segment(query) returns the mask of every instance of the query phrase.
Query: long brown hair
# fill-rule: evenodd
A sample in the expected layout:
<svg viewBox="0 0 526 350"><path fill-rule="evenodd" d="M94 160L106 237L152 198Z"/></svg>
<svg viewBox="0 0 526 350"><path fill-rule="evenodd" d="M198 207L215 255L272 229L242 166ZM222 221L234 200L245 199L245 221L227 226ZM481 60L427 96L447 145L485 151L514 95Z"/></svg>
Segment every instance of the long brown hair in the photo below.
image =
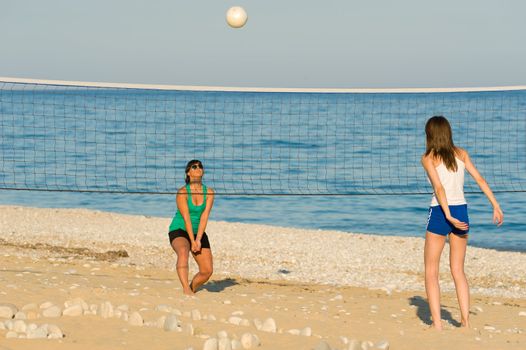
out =
<svg viewBox="0 0 526 350"><path fill-rule="evenodd" d="M426 150L425 154L426 156L430 154L435 157L439 158L444 164L449 171L457 171L457 164L455 158L455 146L453 142L451 126L446 118L442 116L432 116L427 122L425 127L426 137Z"/></svg>

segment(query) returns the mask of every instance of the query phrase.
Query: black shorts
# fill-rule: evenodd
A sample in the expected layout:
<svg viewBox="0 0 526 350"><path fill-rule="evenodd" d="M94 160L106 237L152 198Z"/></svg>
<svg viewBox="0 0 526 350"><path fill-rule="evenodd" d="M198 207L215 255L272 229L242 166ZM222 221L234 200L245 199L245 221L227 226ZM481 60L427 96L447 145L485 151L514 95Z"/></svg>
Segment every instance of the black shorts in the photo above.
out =
<svg viewBox="0 0 526 350"><path fill-rule="evenodd" d="M168 234L170 243L171 245L175 238L182 237L187 239L190 244L191 242L189 236L189 235L186 231L181 229L177 229L177 230L170 231ZM201 248L206 248L210 249L210 245L207 234L203 233L201 240Z"/></svg>

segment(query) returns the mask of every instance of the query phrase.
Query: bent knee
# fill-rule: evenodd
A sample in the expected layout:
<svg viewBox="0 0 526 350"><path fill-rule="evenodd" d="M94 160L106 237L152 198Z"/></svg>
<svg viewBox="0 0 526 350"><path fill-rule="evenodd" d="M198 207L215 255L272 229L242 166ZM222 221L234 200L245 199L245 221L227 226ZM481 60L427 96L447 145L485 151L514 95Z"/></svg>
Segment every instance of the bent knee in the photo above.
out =
<svg viewBox="0 0 526 350"><path fill-rule="evenodd" d="M207 278L207 279L211 277L213 273L213 268L211 267L207 268L204 268L200 270L200 272L203 276Z"/></svg>

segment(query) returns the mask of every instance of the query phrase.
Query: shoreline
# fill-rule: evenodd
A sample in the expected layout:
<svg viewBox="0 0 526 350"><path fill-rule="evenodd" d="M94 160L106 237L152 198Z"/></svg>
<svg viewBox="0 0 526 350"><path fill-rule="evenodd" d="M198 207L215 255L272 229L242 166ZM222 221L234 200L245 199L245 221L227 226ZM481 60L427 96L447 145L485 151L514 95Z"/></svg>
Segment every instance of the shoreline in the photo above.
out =
<svg viewBox="0 0 526 350"><path fill-rule="evenodd" d="M421 196L405 196L401 202L386 198L387 202L379 202L386 196L371 196L373 203L366 204L365 198L353 197L341 197L344 205L335 209L331 201L321 201L327 205L327 215L316 215L316 209L309 205L300 204L289 197L272 199L264 196L258 198L257 204L249 198L239 197L217 202L212 219L216 221L233 223L242 222L250 224L272 226L278 228L284 227L305 230L318 230L349 233L350 232L380 236L412 237L421 238L425 237L425 220L427 216L426 202L421 202ZM44 208L81 208L118 214L168 218L172 218L175 212L173 196L162 196L130 195L125 199L115 196L101 194L96 196L79 193L58 193L55 201L50 201L50 193L22 191L5 191L6 195L0 206L32 206ZM469 246L496 250L506 252L517 252L526 253L526 238L523 234L526 230L524 226L520 210L513 210L508 214L506 224L498 228L489 222L492 213L487 212L486 199L475 195L470 197L470 205L480 207L477 211L470 212L470 219L474 222L473 231L470 235ZM507 196L503 194L498 197L510 208L516 208L520 201L517 196ZM230 215L232 205L245 208L243 216ZM352 205L359 210L346 213L346 205ZM282 212L288 205L292 206L288 212ZM412 206L413 200L420 202L418 206Z"/></svg>

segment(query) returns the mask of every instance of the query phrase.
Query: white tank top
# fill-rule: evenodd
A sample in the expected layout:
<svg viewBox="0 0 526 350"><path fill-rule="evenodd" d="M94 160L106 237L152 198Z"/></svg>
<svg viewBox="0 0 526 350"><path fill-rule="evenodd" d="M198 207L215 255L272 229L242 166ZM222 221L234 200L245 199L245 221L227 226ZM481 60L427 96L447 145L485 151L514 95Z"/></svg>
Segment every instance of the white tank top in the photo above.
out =
<svg viewBox="0 0 526 350"><path fill-rule="evenodd" d="M448 170L444 164L442 163L435 168L439 176L441 184L444 187L448 205L462 205L467 203L464 196L464 182L465 166L464 162L457 158L455 158L457 165L457 171L452 171ZM435 192L433 195L430 206L435 206L439 205Z"/></svg>

